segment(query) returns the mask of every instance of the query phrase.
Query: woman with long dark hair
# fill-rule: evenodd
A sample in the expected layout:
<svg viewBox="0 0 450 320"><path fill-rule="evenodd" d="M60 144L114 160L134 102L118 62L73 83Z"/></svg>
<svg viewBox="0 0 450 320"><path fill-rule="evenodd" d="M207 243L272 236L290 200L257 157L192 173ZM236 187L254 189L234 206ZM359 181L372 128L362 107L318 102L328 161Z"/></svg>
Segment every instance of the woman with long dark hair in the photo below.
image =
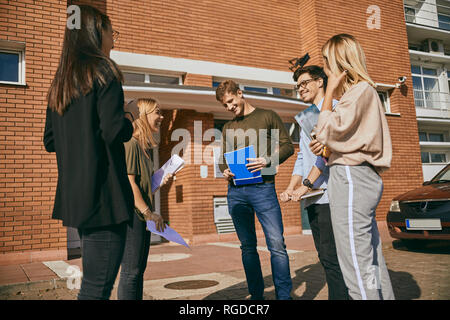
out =
<svg viewBox="0 0 450 320"><path fill-rule="evenodd" d="M134 200L132 191L127 175L123 143L131 138L133 130L132 123L133 115L123 113L124 97L122 87L122 75L118 67L109 57L114 41L114 33L109 17L92 7L84 5L80 6L81 13L81 29L66 29L60 62L54 79L49 90L44 139L45 149L49 152L56 152L58 171L58 180L52 217L63 221L64 226L77 228L80 235L82 250L83 278L78 299L109 299L110 295L123 256L127 224L134 213Z"/></svg>

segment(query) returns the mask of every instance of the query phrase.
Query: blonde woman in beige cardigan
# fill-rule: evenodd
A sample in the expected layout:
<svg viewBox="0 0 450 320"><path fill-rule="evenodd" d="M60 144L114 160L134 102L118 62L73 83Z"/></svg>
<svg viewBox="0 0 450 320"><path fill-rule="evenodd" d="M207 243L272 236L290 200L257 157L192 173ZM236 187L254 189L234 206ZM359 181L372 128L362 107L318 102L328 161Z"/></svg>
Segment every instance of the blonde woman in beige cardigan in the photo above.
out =
<svg viewBox="0 0 450 320"><path fill-rule="evenodd" d="M310 149L317 155L322 155L325 145L331 152L327 163L330 167L329 194L332 222L339 261L345 281L352 299L390 300L394 298L391 282L381 249L381 243L375 216L375 211L383 192L383 183L379 173L389 168L392 156L392 149L389 130L382 105L375 89L375 85L368 74L363 49L353 35L339 34L329 39L323 47L324 70L328 77L328 84L322 108L315 131L316 139L311 142ZM332 111L332 96L341 97L334 111Z"/></svg>

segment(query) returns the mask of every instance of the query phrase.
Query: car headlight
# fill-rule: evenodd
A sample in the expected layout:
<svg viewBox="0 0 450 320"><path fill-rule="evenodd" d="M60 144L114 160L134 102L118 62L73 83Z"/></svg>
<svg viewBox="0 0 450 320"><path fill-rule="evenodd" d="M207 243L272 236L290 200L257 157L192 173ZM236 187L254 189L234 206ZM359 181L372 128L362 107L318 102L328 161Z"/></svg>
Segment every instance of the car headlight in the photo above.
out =
<svg viewBox="0 0 450 320"><path fill-rule="evenodd" d="M400 211L399 201L394 200L394 201L391 202L390 209L391 212L400 212L401 210Z"/></svg>

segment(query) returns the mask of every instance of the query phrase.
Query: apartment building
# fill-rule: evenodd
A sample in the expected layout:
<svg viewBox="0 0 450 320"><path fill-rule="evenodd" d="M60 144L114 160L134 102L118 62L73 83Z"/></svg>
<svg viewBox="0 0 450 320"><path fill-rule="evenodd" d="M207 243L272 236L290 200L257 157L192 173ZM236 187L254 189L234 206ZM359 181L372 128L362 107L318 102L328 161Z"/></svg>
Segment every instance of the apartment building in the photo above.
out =
<svg viewBox="0 0 450 320"><path fill-rule="evenodd" d="M284 121L298 151L298 131L293 116L308 106L298 99L288 61L308 53L311 57L309 64L322 64L321 47L330 36L339 33L351 33L359 39L366 52L369 72L374 80L384 105L392 137L394 154L391 169L383 174L384 192L376 216L383 222L393 197L423 183L421 151L428 150L430 159L437 159L448 136L448 129L439 142L419 141L419 132L426 132L428 140L435 139L434 123L448 124L448 116L428 103L440 98L444 85L429 99L430 83L427 66L417 63L420 69L410 67L416 55L432 55L444 60L446 55L409 49L411 28L421 28L417 23L405 21L411 13L401 1L352 0L348 1L300 0L273 1L269 0L231 1L95 0L74 1L68 0L10 0L0 2L0 264L12 261L57 260L67 258L69 249L76 247L76 231L62 227L61 222L51 219L57 177L56 156L45 152L42 143L46 104L45 97L58 64L69 6L84 3L92 4L108 14L120 36L111 55L125 75L124 89L126 100L142 97L154 97L160 101L164 114L159 147L153 150L156 165L163 165L175 151L188 162L172 184L161 189L155 196L156 209L190 244L237 239L226 205L227 185L213 160L220 142L220 130L230 116L215 99L215 88L223 79L233 79L240 85L247 100L256 106L276 111ZM281 204L286 234L302 233L302 219L300 203ZM275 187L279 193L288 185L296 157L294 155L278 168ZM437 36L449 31L428 27L420 34L438 30L424 39L436 39L443 48L448 47L448 38ZM418 115L422 109L426 112L436 112L440 116ZM435 78L447 78L437 66ZM419 98L419 92L423 93L422 106ZM407 78L401 84L398 79L403 77ZM258 232L262 234L260 226L256 223Z"/></svg>
<svg viewBox="0 0 450 320"><path fill-rule="evenodd" d="M414 99L415 103L418 126L424 181L429 180L450 161L450 38L450 0L404 0L404 7L413 82Z"/></svg>

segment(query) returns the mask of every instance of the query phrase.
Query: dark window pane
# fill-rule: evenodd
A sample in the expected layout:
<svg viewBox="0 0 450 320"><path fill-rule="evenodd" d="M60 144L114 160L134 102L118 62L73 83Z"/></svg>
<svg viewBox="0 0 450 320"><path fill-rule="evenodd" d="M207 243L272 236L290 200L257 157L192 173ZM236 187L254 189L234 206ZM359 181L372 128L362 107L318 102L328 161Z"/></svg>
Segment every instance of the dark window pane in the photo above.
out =
<svg viewBox="0 0 450 320"><path fill-rule="evenodd" d="M437 71L436 69L426 68L422 68L424 76L425 75L430 75L437 76Z"/></svg>
<svg viewBox="0 0 450 320"><path fill-rule="evenodd" d="M446 15L442 15L438 14L439 27L440 29L449 30L450 32L450 16Z"/></svg>
<svg viewBox="0 0 450 320"><path fill-rule="evenodd" d="M420 77L418 77L414 76L413 79L413 89L416 90L422 90L423 86L422 88L422 82Z"/></svg>
<svg viewBox="0 0 450 320"><path fill-rule="evenodd" d="M300 139L299 132L299 126L295 123L284 123L286 129L291 138L294 143L299 143Z"/></svg>
<svg viewBox="0 0 450 320"><path fill-rule="evenodd" d="M430 133L429 136L429 141L434 142L444 142L444 138L443 134L436 134Z"/></svg>
<svg viewBox="0 0 450 320"><path fill-rule="evenodd" d="M411 72L415 74L421 74L420 66L411 65Z"/></svg>
<svg viewBox="0 0 450 320"><path fill-rule="evenodd" d="M295 97L293 89L279 88L275 88L274 86L273 91L273 95L281 96L290 97L290 98Z"/></svg>
<svg viewBox="0 0 450 320"><path fill-rule="evenodd" d="M150 81L151 83L166 84L171 84L178 85L179 83L179 78L177 77L164 76L154 75L150 75Z"/></svg>
<svg viewBox="0 0 450 320"><path fill-rule="evenodd" d="M419 132L419 141L428 141L427 134L424 132Z"/></svg>
<svg viewBox="0 0 450 320"><path fill-rule="evenodd" d="M214 128L220 131L220 135L216 130L216 133L215 140L221 140L221 135L223 127L226 122L228 122L228 120L223 120L215 119L214 122Z"/></svg>
<svg viewBox="0 0 450 320"><path fill-rule="evenodd" d="M4 81L17 82L19 81L19 54L11 53L0 52L0 81Z"/></svg>
<svg viewBox="0 0 450 320"><path fill-rule="evenodd" d="M145 82L145 76L144 74L134 73L124 72L123 74L125 83L130 82Z"/></svg>
<svg viewBox="0 0 450 320"><path fill-rule="evenodd" d="M222 82L218 82L214 81L213 84L213 88L217 88L220 84Z"/></svg>
<svg viewBox="0 0 450 320"><path fill-rule="evenodd" d="M427 152L421 152L421 162L423 163L427 163L431 162L429 160L429 153Z"/></svg>
<svg viewBox="0 0 450 320"><path fill-rule="evenodd" d="M431 156L431 162L436 163L444 163L446 162L445 155L446 154L436 154L432 153L430 154Z"/></svg>
<svg viewBox="0 0 450 320"><path fill-rule="evenodd" d="M246 86L245 85L244 90L249 91L263 93L267 93L267 89L266 88L252 87Z"/></svg>

